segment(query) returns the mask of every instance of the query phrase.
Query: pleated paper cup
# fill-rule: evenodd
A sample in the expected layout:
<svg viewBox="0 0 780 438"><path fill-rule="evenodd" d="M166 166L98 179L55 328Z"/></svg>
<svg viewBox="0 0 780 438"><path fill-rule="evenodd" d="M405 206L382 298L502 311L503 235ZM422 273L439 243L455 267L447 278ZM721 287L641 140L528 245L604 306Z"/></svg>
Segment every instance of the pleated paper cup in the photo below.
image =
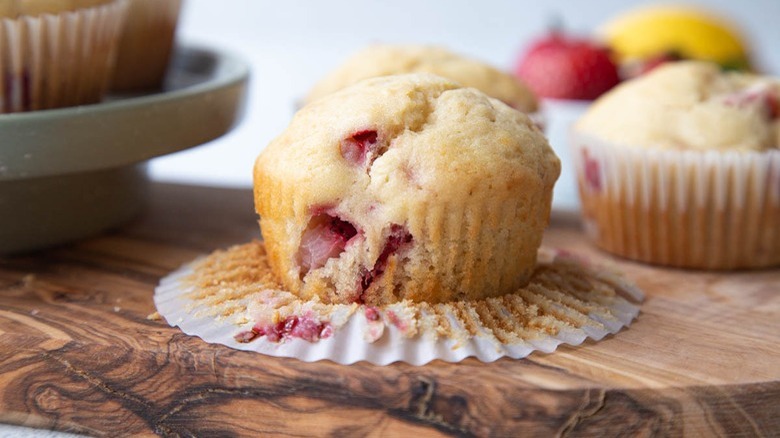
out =
<svg viewBox="0 0 780 438"><path fill-rule="evenodd" d="M780 264L780 150L753 151L689 150L652 149L613 144L581 132L573 131L572 144L584 220L588 235L604 250L637 261L674 267L704 269L737 269L776 266Z"/></svg>
<svg viewBox="0 0 780 438"><path fill-rule="evenodd" d="M328 305L316 298L304 299L282 288L271 273L263 242L252 242L216 252L186 265L162 279L153 297L159 314L172 326L177 326L186 334L200 337L206 342L278 357L290 357L309 362L326 359L345 365L360 361L383 365L399 361L420 365L436 360L456 362L472 356L484 362L491 362L502 357L523 358L536 351L551 353L561 344L580 345L587 339L599 340L624 329L637 317L644 294L621 274L595 266L564 251L540 251L539 263L528 285L506 295L478 300L465 300L434 304L406 301L377 306L358 303Z"/></svg>
<svg viewBox="0 0 780 438"><path fill-rule="evenodd" d="M173 49L182 0L128 0L128 11L120 39L118 53L111 86L112 91L130 92L160 89L163 84Z"/></svg>
<svg viewBox="0 0 780 438"><path fill-rule="evenodd" d="M125 0L74 0L57 2L28 0L5 3L0 12L4 18L0 18L0 112L7 113L55 108L100 102L106 90L114 64L118 38L125 11Z"/></svg>

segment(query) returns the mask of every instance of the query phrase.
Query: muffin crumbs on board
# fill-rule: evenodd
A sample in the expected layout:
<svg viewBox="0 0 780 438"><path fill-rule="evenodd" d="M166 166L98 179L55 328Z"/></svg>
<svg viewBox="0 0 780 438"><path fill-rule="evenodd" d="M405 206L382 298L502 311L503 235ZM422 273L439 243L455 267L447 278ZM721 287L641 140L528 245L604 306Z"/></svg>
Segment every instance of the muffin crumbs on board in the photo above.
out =
<svg viewBox="0 0 780 438"><path fill-rule="evenodd" d="M198 317L207 316L232 322L237 325L236 341L249 342L269 331L267 327L277 327L273 332L274 341L284 341L295 328L284 324L298 323L299 318L331 326L335 331L357 313L361 313L373 329L363 337L370 343L381 337L385 327L394 326L407 338L413 338L422 333L426 336L452 338L462 343L475 336L490 335L503 344L514 344L557 335L561 330L591 327L602 329L611 323L620 323L614 312L622 298L632 302L642 301L642 292L617 274L601 268L597 270L584 261L564 251L540 250L539 264L528 285L504 296L473 301L462 301L438 304L418 303L407 301L376 307L353 304L326 304L316 298L304 300L284 290L271 272L263 243L259 240L215 252L196 262L190 275L183 280L191 290L187 296L191 301L190 310L198 308Z"/></svg>

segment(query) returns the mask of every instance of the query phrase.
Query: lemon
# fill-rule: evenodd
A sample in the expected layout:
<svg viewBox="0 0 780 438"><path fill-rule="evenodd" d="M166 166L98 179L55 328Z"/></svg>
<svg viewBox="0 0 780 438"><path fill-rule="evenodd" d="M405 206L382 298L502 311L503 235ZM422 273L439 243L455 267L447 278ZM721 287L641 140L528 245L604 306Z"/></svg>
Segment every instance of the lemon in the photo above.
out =
<svg viewBox="0 0 780 438"><path fill-rule="evenodd" d="M614 51L620 63L649 59L667 53L673 53L687 59L708 60L719 64L725 68L742 69L749 69L749 57L745 42L731 23L706 11L697 8L676 6L654 6L636 9L620 15L603 26L599 32Z"/></svg>

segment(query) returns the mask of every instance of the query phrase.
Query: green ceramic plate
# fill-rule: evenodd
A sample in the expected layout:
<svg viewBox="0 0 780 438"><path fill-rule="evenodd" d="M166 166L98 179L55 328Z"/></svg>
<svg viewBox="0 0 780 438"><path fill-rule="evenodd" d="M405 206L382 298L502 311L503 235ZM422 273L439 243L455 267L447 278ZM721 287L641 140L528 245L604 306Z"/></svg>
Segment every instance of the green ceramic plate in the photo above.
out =
<svg viewBox="0 0 780 438"><path fill-rule="evenodd" d="M164 90L152 94L112 96L102 103L61 109L0 115L0 254L27 251L88 236L123 223L134 216L143 204L147 182L145 161L151 158L202 144L227 133L237 122L242 108L249 71L245 63L229 55L206 49L181 48L176 51Z"/></svg>

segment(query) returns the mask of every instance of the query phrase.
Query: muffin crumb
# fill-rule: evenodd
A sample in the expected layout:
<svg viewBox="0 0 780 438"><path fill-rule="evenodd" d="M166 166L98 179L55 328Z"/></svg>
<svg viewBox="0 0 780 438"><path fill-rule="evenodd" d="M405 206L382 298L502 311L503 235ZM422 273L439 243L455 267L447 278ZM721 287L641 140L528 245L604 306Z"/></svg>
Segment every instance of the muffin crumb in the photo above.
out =
<svg viewBox="0 0 780 438"><path fill-rule="evenodd" d="M385 327L393 327L410 339L422 333L435 338L466 339L487 334L505 346L558 336L562 331L592 327L605 328L590 317L597 314L602 322L617 321L609 309L612 303L625 297L632 301L641 301L641 294L618 278L575 261L568 252L562 251L546 261L542 261L533 274L529 284L509 294L478 300L431 304L408 301L376 306L363 305L363 316L370 327L374 327L376 334L368 338L374 341L382 337ZM203 316L232 317L237 326L249 327L235 334L235 339L243 343L264 337L273 342L283 342L292 336L313 342L329 336L349 319L359 307L354 305L328 304L299 298L283 289L273 278L263 242L254 241L215 252L197 262L184 282L193 289L189 296L193 301L193 308L208 309Z"/></svg>

